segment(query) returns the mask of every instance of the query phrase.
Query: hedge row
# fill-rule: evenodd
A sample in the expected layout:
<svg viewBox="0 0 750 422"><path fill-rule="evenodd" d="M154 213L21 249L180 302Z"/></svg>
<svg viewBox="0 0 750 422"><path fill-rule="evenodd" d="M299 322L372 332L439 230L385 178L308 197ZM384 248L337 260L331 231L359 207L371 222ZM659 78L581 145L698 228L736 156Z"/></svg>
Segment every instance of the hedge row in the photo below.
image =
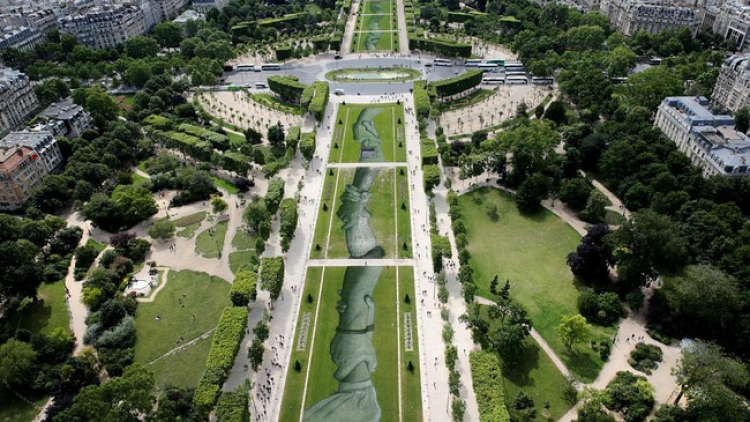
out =
<svg viewBox="0 0 750 422"><path fill-rule="evenodd" d="M285 137L286 146L291 149L296 150L299 143L301 130L299 126L295 125L290 127L289 128Z"/></svg>
<svg viewBox="0 0 750 422"><path fill-rule="evenodd" d="M451 191L447 194L447 199L449 207L449 212L452 222L452 228L455 238L459 262L461 266L470 266L469 261L470 255L468 250L466 247L468 243L466 237L466 229L463 221L458 203L458 196L455 192Z"/></svg>
<svg viewBox="0 0 750 422"><path fill-rule="evenodd" d="M486 14L484 13L474 11L469 13L455 12L448 12L447 16L448 22L453 23L462 23L480 17L486 16Z"/></svg>
<svg viewBox="0 0 750 422"><path fill-rule="evenodd" d="M223 392L219 398L215 414L216 418L216 422L246 422L250 420L249 404L248 399L248 386L242 386L235 391L231 392Z"/></svg>
<svg viewBox="0 0 750 422"><path fill-rule="evenodd" d="M424 165L422 169L423 171L423 179L424 187L426 192L431 193L433 188L437 186L440 182L440 171L438 165Z"/></svg>
<svg viewBox="0 0 750 422"><path fill-rule="evenodd" d="M219 391L233 365L247 326L247 309L243 307L226 307L223 312L218 325L213 334L213 339L206 363L206 369L195 392L193 400L194 408L198 414L204 418L208 415L216 402Z"/></svg>
<svg viewBox="0 0 750 422"><path fill-rule="evenodd" d="M281 97L285 101L292 103L299 103L303 92L307 85L299 82L297 76L269 76L268 81L269 89Z"/></svg>
<svg viewBox="0 0 750 422"><path fill-rule="evenodd" d="M324 114L328 103L330 90L328 82L323 81L319 81L313 83L314 93L309 105L308 111L314 115L315 119L319 122L323 121Z"/></svg>
<svg viewBox="0 0 750 422"><path fill-rule="evenodd" d="M270 27L275 28L294 27L303 21L305 14L303 13L296 13L294 14L288 14L282 17L276 18L272 18L262 19L257 22L258 27Z"/></svg>
<svg viewBox="0 0 750 422"><path fill-rule="evenodd" d="M452 258L452 252L449 237L432 234L431 236L432 256L433 268L436 273L441 271L443 267L443 258Z"/></svg>
<svg viewBox="0 0 750 422"><path fill-rule="evenodd" d="M213 153L211 159L211 163L219 166L228 171L234 172L242 176L246 176L250 168L253 158L237 152L228 151L222 154Z"/></svg>
<svg viewBox="0 0 750 422"><path fill-rule="evenodd" d="M236 273L230 292L230 298L234 306L247 306L250 300L255 300L257 296L257 291L256 287L257 281L257 276L256 271L243 270Z"/></svg>
<svg viewBox="0 0 750 422"><path fill-rule="evenodd" d="M463 92L478 86L481 84L483 72L482 70L470 70L462 74L453 78L445 79L431 83L430 87L435 90L435 94L439 97L443 97L455 95Z"/></svg>
<svg viewBox="0 0 750 422"><path fill-rule="evenodd" d="M498 357L492 353L481 351L472 351L470 354L470 360L473 384L479 409L480 417L480 422L509 422L510 418L509 413L505 405L501 371Z"/></svg>
<svg viewBox="0 0 750 422"><path fill-rule="evenodd" d="M438 151L433 140L427 138L423 138L420 143L421 149L422 165L434 165L438 164Z"/></svg>
<svg viewBox="0 0 750 422"><path fill-rule="evenodd" d="M277 178L273 178L269 183L267 193L265 199L266 204L266 208L271 215L275 215L283 198L285 189L285 184L284 180Z"/></svg>
<svg viewBox="0 0 750 422"><path fill-rule="evenodd" d="M327 37L321 36L323 37L317 37L313 38L310 40L314 47L316 49L320 51L327 51L329 47L330 41L331 40Z"/></svg>
<svg viewBox="0 0 750 422"><path fill-rule="evenodd" d="M410 49L418 49L422 51L430 51L442 56L453 57L462 57L467 58L471 56L472 48L469 44L458 43L448 40L433 38L425 38L413 36L409 36L409 45Z"/></svg>
<svg viewBox="0 0 750 422"><path fill-rule="evenodd" d="M213 149L211 144L196 137L179 132L172 131L164 132L156 130L151 132L151 136L166 147L176 149L183 153L202 161L210 161L212 155Z"/></svg>
<svg viewBox="0 0 750 422"><path fill-rule="evenodd" d="M429 116L430 108L430 99L426 89L427 81L420 80L413 83L413 91L416 110L418 116L426 118Z"/></svg>
<svg viewBox="0 0 750 422"><path fill-rule="evenodd" d="M194 136L211 143L214 148L225 152L230 146L229 138L225 135L208 130L202 127L188 124L181 124L177 127L179 131Z"/></svg>
<svg viewBox="0 0 750 422"><path fill-rule="evenodd" d="M277 61L284 61L291 58L293 54L293 50L291 47L287 46L280 46L275 49L275 54Z"/></svg>
<svg viewBox="0 0 750 422"><path fill-rule="evenodd" d="M144 119L143 122L146 125L152 126L156 129L163 130L168 130L172 129L173 125L173 121L170 119L162 116L151 114Z"/></svg>
<svg viewBox="0 0 750 422"><path fill-rule="evenodd" d="M261 287L270 292L272 300L276 300L280 294L284 279L284 269L285 267L283 257L272 257L268 258L263 258L261 262L261 270L260 275Z"/></svg>
<svg viewBox="0 0 750 422"><path fill-rule="evenodd" d="M301 134L300 139L299 145L299 149L303 156L308 160L312 160L316 147L316 136L315 132L307 132Z"/></svg>
<svg viewBox="0 0 750 422"><path fill-rule="evenodd" d="M298 213L296 200L291 198L286 198L280 202L280 230L282 251L287 252L294 237L298 221Z"/></svg>

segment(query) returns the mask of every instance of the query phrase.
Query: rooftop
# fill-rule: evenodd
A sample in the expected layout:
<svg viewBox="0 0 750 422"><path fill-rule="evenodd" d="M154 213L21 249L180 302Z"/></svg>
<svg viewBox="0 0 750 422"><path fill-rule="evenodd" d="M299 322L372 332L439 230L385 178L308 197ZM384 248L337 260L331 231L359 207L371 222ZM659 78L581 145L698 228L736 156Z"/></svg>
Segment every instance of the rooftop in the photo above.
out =
<svg viewBox="0 0 750 422"><path fill-rule="evenodd" d="M746 172L750 161L750 139L747 135L736 130L734 126L720 126L716 127L706 126L698 126L692 130L697 134L696 139L701 147L705 150L707 154L716 167L723 172L729 173L736 171Z"/></svg>
<svg viewBox="0 0 750 422"><path fill-rule="evenodd" d="M61 120L69 120L75 117L80 112L84 109L81 106L74 103L70 97L65 100L52 104L40 113L38 117L47 118L53 118Z"/></svg>
<svg viewBox="0 0 750 422"><path fill-rule="evenodd" d="M26 131L22 132L12 132L4 137L0 142L0 148L8 148L18 146L24 146L34 148L41 142L46 142L53 138L51 132L31 132Z"/></svg>
<svg viewBox="0 0 750 422"><path fill-rule="evenodd" d="M191 20L205 20L205 15L194 10L188 9L178 16L174 21L178 23L185 23Z"/></svg>
<svg viewBox="0 0 750 422"><path fill-rule="evenodd" d="M708 108L708 99L704 97L684 96L680 97L666 97L661 104L665 105L677 112L680 117L688 122L691 127L698 125L707 125L716 127L727 125L734 126L734 120L732 116L726 115L714 115Z"/></svg>
<svg viewBox="0 0 750 422"><path fill-rule="evenodd" d="M8 171L13 169L25 160L25 158L33 153L33 149L26 147L18 147L14 146L10 147L4 147L0 146L0 171Z"/></svg>

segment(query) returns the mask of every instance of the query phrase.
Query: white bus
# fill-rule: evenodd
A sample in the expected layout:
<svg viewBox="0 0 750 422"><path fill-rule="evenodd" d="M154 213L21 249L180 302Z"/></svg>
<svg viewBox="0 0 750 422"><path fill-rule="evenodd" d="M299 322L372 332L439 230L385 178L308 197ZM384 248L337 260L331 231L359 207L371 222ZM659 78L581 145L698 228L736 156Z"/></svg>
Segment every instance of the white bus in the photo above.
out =
<svg viewBox="0 0 750 422"><path fill-rule="evenodd" d="M523 76L525 77L527 75L525 71L511 70L510 71L506 69L505 72L506 76Z"/></svg>
<svg viewBox="0 0 750 422"><path fill-rule="evenodd" d="M504 84L505 82L505 77L503 76L487 75L482 77L482 83L484 84L491 85Z"/></svg>
<svg viewBox="0 0 750 422"><path fill-rule="evenodd" d="M254 71L255 69L255 65L253 64L241 64L236 66L236 70L239 71Z"/></svg>
<svg viewBox="0 0 750 422"><path fill-rule="evenodd" d="M466 67L477 67L481 65L482 61L481 59L467 59L469 60L465 60L464 65Z"/></svg>
<svg viewBox="0 0 750 422"><path fill-rule="evenodd" d="M505 68L506 72L514 71L525 72L526 70L523 65L519 64L507 64L506 62Z"/></svg>
<svg viewBox="0 0 750 422"><path fill-rule="evenodd" d="M452 66L452 64L451 60L445 59L435 59L433 64L435 65L433 66Z"/></svg>
<svg viewBox="0 0 750 422"><path fill-rule="evenodd" d="M481 70L488 73L493 73L497 71L498 65L496 64L481 64L477 67Z"/></svg>
<svg viewBox="0 0 750 422"><path fill-rule="evenodd" d="M554 79L551 77L532 77L532 82L533 84L544 85L550 85L554 83Z"/></svg>
<svg viewBox="0 0 750 422"><path fill-rule="evenodd" d="M261 70L264 71L277 71L281 70L281 65L277 64L265 64L261 65Z"/></svg>
<svg viewBox="0 0 750 422"><path fill-rule="evenodd" d="M525 76L507 76L505 82L506 85L521 84L528 84L528 78Z"/></svg>

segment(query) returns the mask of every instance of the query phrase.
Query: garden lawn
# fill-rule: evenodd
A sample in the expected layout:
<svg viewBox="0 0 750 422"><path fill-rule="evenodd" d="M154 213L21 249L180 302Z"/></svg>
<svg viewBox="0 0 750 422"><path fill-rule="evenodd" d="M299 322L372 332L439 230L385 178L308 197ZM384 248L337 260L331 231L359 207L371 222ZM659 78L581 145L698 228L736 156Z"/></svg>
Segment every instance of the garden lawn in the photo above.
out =
<svg viewBox="0 0 750 422"><path fill-rule="evenodd" d="M206 212L200 212L191 214L178 219L174 221L177 227L182 229L177 231L177 235L181 237L188 238L192 238L194 235L196 230L200 227L202 222L205 218L207 214Z"/></svg>
<svg viewBox="0 0 750 422"><path fill-rule="evenodd" d="M231 252L229 255L229 262L230 270L235 274L240 271L245 270L251 270L258 267L251 266L251 262L255 256L257 260L257 255L254 250L249 250L247 251L241 251Z"/></svg>
<svg viewBox="0 0 750 422"><path fill-rule="evenodd" d="M358 163L360 159L360 151L361 143L353 140L353 126L364 108L377 108L382 110L375 118L375 125L382 142L384 162L406 162L406 157L403 122L404 118L403 106L395 104L380 104L376 105L340 105L334 133L334 142L329 160L332 163ZM402 123L398 124L399 118Z"/></svg>
<svg viewBox="0 0 750 422"><path fill-rule="evenodd" d="M364 7L363 11L360 11L361 14L373 14L388 13L390 14L392 9L391 4L391 0L365 0L363 3Z"/></svg>
<svg viewBox="0 0 750 422"><path fill-rule="evenodd" d="M246 225L235 231L235 235L232 240L232 245L237 251L255 250L255 245L256 237L248 233Z"/></svg>
<svg viewBox="0 0 750 422"><path fill-rule="evenodd" d="M52 283L42 283L38 290L38 299L35 303L28 299L22 301L19 309L13 316L7 324L14 329L22 329L27 330L33 333L38 333L48 335L57 328L64 328L70 331L70 319L66 301L65 282L63 280ZM0 417L0 421L4 420Z"/></svg>
<svg viewBox="0 0 750 422"><path fill-rule="evenodd" d="M25 398L33 403L33 407L10 391L2 384L0 384L0 421L7 422L31 422L36 416L40 409L49 398L45 396L31 395L23 394Z"/></svg>
<svg viewBox="0 0 750 422"><path fill-rule="evenodd" d="M323 186L322 199L319 206L312 247L310 254L310 258L315 259L321 259L326 257L327 239L332 221L332 216L335 224L340 224L333 211L336 207L339 198L343 191L339 192L337 186L339 174L339 170L331 167L326 174Z"/></svg>
<svg viewBox="0 0 750 422"><path fill-rule="evenodd" d="M490 97L495 94L494 90L483 89L479 89L464 97L445 103L439 105L440 111L449 111L463 108L471 106L480 102Z"/></svg>
<svg viewBox="0 0 750 422"><path fill-rule="evenodd" d="M410 216L411 206L410 206L408 185L409 181L407 176L408 170L406 167L393 170L396 172L396 179L394 189L397 195L394 199L395 203L397 226L396 233L398 238L397 242L398 258L412 258L412 250L413 248L411 236L411 221ZM404 244L408 247L404 250Z"/></svg>
<svg viewBox="0 0 750 422"><path fill-rule="evenodd" d="M232 240L232 246L234 247L234 251L229 254L229 263L231 271L236 274L238 271L251 268L250 262L258 258L255 251L255 241L256 237L248 234L244 228L237 230L233 239Z"/></svg>
<svg viewBox="0 0 750 422"><path fill-rule="evenodd" d="M414 267L397 267L399 278L400 322L401 347L402 351L401 368L403 403L403 420L417 422L422 420L421 393L418 330L417 314L415 306L415 301L418 296L414 284ZM412 331L413 351L406 351L404 322L406 313L412 313ZM414 367L413 373L406 369L410 360ZM408 293L411 302L406 304L405 297Z"/></svg>
<svg viewBox="0 0 750 422"><path fill-rule="evenodd" d="M239 193L239 189L233 184L223 179L211 175L211 179L215 186L222 189L226 190L230 194L235 195Z"/></svg>
<svg viewBox="0 0 750 422"><path fill-rule="evenodd" d="M230 305L229 294L230 284L221 278L187 270L181 271L170 271L166 285L159 293L153 302L139 304L136 315L136 327L135 363L146 365L179 345L178 340L183 336L182 345L215 328L224 307ZM202 349L196 344L198 350L204 350L204 354L200 356L194 355L191 359L172 357L157 367L164 374L162 379L165 383L174 382L169 376L186 377L181 373L186 372L195 375L191 382L196 383L202 372L192 367L204 365L209 347ZM186 351L187 354L194 354L198 351ZM160 320L155 320L158 315Z"/></svg>
<svg viewBox="0 0 750 422"><path fill-rule="evenodd" d="M352 50L354 52L381 51L392 51L396 49L394 44L397 43L397 32L387 31L358 31L354 36L353 42L357 41ZM371 32L379 33L380 36L374 50L368 50L366 45L367 35Z"/></svg>
<svg viewBox="0 0 750 422"><path fill-rule="evenodd" d="M243 145L247 143L247 141L245 137L232 131L225 130L227 138L228 136L230 143L230 145L234 148L238 148Z"/></svg>
<svg viewBox="0 0 750 422"><path fill-rule="evenodd" d="M384 14L380 14L360 15L359 23L360 25L360 30L365 31L391 30L391 22L392 18L390 14L386 13Z"/></svg>
<svg viewBox="0 0 750 422"><path fill-rule="evenodd" d="M459 197L462 218L467 230L468 249L471 255L471 264L474 270L474 279L478 288L477 295L492 299L496 298L489 291L489 284L496 273L501 281L511 280L511 296L527 308L536 328L566 365L581 381L590 382L596 378L603 364L597 353L585 346L577 347L569 353L554 331L564 315L576 314L578 291L566 262L567 255L575 249L581 238L573 229L553 214L545 210L531 216L521 215L517 210L512 196L497 189L483 188ZM592 333L595 340L607 340L612 337L613 329L593 328ZM495 223L488 217L484 207L490 202L497 206L499 218Z"/></svg>
<svg viewBox="0 0 750 422"><path fill-rule="evenodd" d="M143 185L149 182L151 180L137 173L133 173L132 176L132 185L134 185L138 186Z"/></svg>
<svg viewBox="0 0 750 422"><path fill-rule="evenodd" d="M182 350L151 364L145 367L153 372L158 386L174 385L192 388L196 388L201 377L205 369L205 365L210 348L213 335L211 335L205 339L202 339Z"/></svg>
<svg viewBox="0 0 750 422"><path fill-rule="evenodd" d="M93 239L89 238L86 243L86 247L87 246L93 247L98 253L100 253L106 248L106 244L100 243Z"/></svg>
<svg viewBox="0 0 750 422"><path fill-rule="evenodd" d="M252 94L251 96L252 100L258 103L281 112L286 113L298 115L302 115L302 110L300 106L296 104L288 103L283 101L279 98L268 94Z"/></svg>
<svg viewBox="0 0 750 422"><path fill-rule="evenodd" d="M196 252L206 258L219 258L221 249L223 246L227 228L227 222L223 221L210 228L205 230L199 234L196 240ZM213 236L211 235L211 231L213 231Z"/></svg>

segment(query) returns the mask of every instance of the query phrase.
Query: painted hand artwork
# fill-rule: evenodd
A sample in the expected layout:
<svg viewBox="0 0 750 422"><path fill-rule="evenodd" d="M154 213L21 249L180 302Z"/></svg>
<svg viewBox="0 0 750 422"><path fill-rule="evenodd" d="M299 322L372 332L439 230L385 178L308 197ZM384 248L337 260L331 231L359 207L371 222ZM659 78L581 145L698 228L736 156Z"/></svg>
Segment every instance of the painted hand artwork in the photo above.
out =
<svg viewBox="0 0 750 422"><path fill-rule="evenodd" d="M342 288L339 292L341 299L337 304L339 322L330 346L330 355L337 368L333 375L339 382L338 391L306 410L302 419L306 422L380 422L381 411L371 377L377 366L377 358L372 340L373 336L375 315L375 303L372 296L382 270L381 266L353 266L346 269ZM353 183L346 186L337 214L345 230L348 251L351 259L382 259L386 253L379 244L368 222L370 214L367 208L371 188L378 173L378 169L361 167L356 169ZM383 162L382 142L373 121L383 109L369 108L362 111L353 127L354 141L361 143L360 162Z"/></svg>

